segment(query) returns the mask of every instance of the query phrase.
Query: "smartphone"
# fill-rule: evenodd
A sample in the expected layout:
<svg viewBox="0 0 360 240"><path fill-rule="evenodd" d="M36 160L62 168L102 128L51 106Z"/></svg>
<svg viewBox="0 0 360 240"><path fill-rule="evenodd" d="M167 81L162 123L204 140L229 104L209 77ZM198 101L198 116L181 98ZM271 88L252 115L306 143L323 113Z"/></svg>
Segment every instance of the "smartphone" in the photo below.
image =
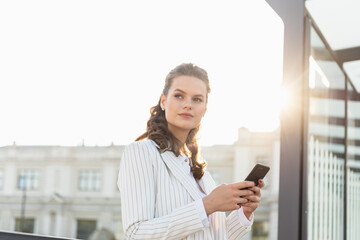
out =
<svg viewBox="0 0 360 240"><path fill-rule="evenodd" d="M262 164L256 164L252 170L246 178L245 181L251 181L255 182L256 185L258 185L258 181L259 179L263 179L266 175L270 169L271 168Z"/></svg>

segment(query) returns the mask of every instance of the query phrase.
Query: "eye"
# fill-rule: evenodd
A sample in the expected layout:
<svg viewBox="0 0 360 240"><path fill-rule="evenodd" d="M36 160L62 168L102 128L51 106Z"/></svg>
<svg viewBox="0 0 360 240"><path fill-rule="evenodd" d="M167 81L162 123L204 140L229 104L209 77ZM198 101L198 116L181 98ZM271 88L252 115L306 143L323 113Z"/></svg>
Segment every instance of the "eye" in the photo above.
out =
<svg viewBox="0 0 360 240"><path fill-rule="evenodd" d="M183 99L182 98L184 97L180 94L175 94L175 98Z"/></svg>
<svg viewBox="0 0 360 240"><path fill-rule="evenodd" d="M197 102L202 102L203 101L202 98L194 98L194 101Z"/></svg>

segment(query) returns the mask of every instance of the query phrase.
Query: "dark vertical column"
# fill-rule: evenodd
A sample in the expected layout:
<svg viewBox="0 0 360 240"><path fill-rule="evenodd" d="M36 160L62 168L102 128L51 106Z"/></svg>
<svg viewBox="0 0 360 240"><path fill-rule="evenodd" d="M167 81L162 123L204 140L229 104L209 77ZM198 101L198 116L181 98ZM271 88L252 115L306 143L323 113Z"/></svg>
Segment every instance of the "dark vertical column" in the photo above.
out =
<svg viewBox="0 0 360 240"><path fill-rule="evenodd" d="M278 239L283 240L300 240L302 237L302 203L303 197L302 193L303 155L303 93L304 89L303 85L304 53L304 0L267 0L268 3L282 19L284 23L284 44L283 85L291 95L291 104L284 109L281 118L280 172L279 213L279 218Z"/></svg>

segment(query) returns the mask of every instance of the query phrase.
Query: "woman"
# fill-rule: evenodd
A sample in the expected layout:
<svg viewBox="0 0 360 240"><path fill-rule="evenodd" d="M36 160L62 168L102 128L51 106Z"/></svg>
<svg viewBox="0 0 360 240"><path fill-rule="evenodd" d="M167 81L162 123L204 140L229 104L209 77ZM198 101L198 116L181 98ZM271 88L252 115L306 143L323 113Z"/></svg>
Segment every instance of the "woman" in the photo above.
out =
<svg viewBox="0 0 360 240"><path fill-rule="evenodd" d="M208 76L205 70L191 63L179 65L167 75L163 92L157 105L151 108L151 116L147 123L147 130L125 149L121 161L118 182L118 186L121 193L122 220L125 233L128 239L239 239L250 231L253 220L253 213L258 206L261 194L260 189L265 185L260 179L258 187L252 182L241 182L230 184L223 184L217 187L211 176L205 169L206 163L199 160L199 150L196 137L200 127L200 122L206 111L208 96L210 92ZM224 211L232 211L227 218Z"/></svg>

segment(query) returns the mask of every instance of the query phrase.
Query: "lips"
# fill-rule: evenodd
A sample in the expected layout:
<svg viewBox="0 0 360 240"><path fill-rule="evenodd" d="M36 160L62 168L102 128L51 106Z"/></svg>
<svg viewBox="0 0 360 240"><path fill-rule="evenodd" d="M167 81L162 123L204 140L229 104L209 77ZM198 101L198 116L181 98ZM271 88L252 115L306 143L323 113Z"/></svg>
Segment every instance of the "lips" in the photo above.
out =
<svg viewBox="0 0 360 240"><path fill-rule="evenodd" d="M179 116L186 118L191 118L194 116L192 114L186 113L180 113Z"/></svg>

